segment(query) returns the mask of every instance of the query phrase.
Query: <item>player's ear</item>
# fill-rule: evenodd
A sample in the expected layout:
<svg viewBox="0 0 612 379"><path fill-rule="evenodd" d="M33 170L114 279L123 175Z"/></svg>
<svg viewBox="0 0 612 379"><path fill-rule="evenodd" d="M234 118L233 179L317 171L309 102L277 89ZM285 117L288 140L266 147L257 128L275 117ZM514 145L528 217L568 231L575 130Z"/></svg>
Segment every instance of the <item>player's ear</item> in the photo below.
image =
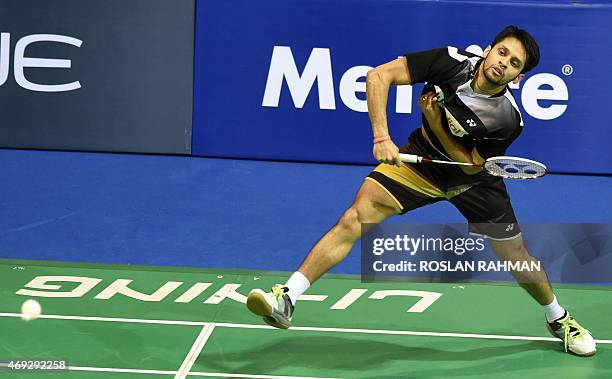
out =
<svg viewBox="0 0 612 379"><path fill-rule="evenodd" d="M490 46L492 45L488 45L483 52L483 57L486 57L490 51L492 47Z"/></svg>
<svg viewBox="0 0 612 379"><path fill-rule="evenodd" d="M520 74L512 81L514 84L518 84L525 76L524 74Z"/></svg>

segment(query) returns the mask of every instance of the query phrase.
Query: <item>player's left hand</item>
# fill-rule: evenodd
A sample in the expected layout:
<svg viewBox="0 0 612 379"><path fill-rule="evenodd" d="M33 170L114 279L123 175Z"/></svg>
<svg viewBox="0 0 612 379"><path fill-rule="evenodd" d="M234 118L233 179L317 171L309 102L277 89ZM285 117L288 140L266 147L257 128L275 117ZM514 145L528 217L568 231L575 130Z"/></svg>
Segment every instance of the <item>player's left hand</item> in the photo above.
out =
<svg viewBox="0 0 612 379"><path fill-rule="evenodd" d="M439 105L438 107L436 92L428 92L419 96L418 104L421 109L423 114L430 124L432 124L440 120L441 116L441 111Z"/></svg>

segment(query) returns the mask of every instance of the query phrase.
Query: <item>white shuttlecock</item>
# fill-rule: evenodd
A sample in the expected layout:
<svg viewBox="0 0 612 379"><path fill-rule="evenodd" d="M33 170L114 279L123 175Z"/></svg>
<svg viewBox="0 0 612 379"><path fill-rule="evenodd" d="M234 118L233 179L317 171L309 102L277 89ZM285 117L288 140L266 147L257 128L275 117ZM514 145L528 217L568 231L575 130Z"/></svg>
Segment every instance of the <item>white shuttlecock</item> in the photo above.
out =
<svg viewBox="0 0 612 379"><path fill-rule="evenodd" d="M42 312L42 308L39 302L32 299L28 299L22 304L21 311L21 318L26 321L34 320L40 316Z"/></svg>

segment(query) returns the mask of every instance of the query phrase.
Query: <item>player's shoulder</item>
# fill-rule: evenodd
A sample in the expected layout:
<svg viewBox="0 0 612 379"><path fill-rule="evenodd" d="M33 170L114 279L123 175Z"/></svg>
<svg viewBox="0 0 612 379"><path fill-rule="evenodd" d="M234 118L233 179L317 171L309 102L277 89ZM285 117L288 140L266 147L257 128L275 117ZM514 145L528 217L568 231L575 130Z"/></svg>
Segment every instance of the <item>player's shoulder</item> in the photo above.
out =
<svg viewBox="0 0 612 379"><path fill-rule="evenodd" d="M524 126L521 112L515 99L512 91L508 86L503 95L503 99L507 102L510 113L510 118L513 124L515 124L520 127Z"/></svg>
<svg viewBox="0 0 612 379"><path fill-rule="evenodd" d="M454 46L449 45L445 48L449 56L459 61L464 61L464 60L477 57L478 58L482 58L481 56L466 50L460 49Z"/></svg>
<svg viewBox="0 0 612 379"><path fill-rule="evenodd" d="M476 61L482 58L481 56L468 51L460 49L454 46L447 46L443 47L439 47L428 50L419 51L407 54L404 56L426 56L434 60L444 59L455 63L460 62L472 61Z"/></svg>
<svg viewBox="0 0 612 379"><path fill-rule="evenodd" d="M464 62L469 61L473 65L479 60L483 58L483 57L474 53L464 50L458 48L454 46L448 46L445 48L447 56L459 62Z"/></svg>

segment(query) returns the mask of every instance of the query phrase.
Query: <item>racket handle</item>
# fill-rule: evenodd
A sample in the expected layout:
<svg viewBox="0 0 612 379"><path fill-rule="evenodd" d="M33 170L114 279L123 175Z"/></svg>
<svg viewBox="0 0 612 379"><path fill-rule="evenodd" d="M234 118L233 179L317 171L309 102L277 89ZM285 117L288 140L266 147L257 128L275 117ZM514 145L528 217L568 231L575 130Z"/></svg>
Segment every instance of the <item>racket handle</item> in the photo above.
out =
<svg viewBox="0 0 612 379"><path fill-rule="evenodd" d="M417 155L400 153L399 155L402 162L409 163L420 163L423 161L423 157Z"/></svg>
<svg viewBox="0 0 612 379"><path fill-rule="evenodd" d="M438 160L411 154L400 153L399 155L402 162L411 163L433 163L451 165L456 165L476 167L480 167L481 166L473 163L458 162Z"/></svg>

